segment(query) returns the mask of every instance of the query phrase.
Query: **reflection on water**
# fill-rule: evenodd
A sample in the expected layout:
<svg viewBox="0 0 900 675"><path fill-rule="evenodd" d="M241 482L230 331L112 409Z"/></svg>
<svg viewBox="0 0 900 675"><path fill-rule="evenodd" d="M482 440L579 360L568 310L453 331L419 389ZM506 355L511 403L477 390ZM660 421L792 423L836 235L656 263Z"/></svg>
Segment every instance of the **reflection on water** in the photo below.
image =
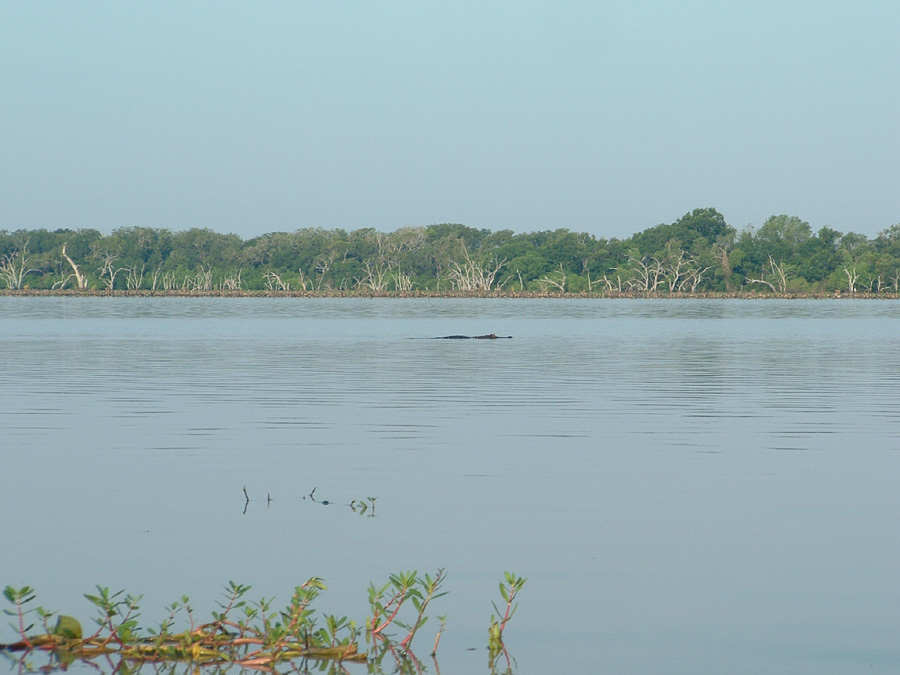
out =
<svg viewBox="0 0 900 675"><path fill-rule="evenodd" d="M449 615L440 657L443 674L486 672L487 629L500 575L510 569L529 579L507 641L523 672L869 671L900 668L897 646L900 542L896 535L900 365L900 305L887 302L819 301L625 301L0 298L0 440L7 477L0 502L6 542L0 552L0 583L35 585L45 606L86 613L82 595L99 583L145 595L145 615L185 594L210 607L229 578L284 600L296 584L316 574L330 583L321 611L364 617L366 587L401 569L449 569L448 594L434 612ZM308 498L312 492L338 505L377 496L377 518L360 518L345 506L325 509ZM408 338L491 333L515 336L502 341L413 340ZM245 485L252 500L243 516Z"/></svg>

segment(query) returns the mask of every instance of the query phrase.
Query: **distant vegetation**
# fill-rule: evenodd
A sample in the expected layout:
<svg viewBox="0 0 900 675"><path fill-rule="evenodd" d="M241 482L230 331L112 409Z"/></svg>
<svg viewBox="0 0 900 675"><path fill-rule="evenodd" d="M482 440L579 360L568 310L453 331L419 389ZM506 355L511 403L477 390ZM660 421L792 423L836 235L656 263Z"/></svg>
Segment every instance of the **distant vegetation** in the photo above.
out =
<svg viewBox="0 0 900 675"><path fill-rule="evenodd" d="M269 292L274 293L422 294L447 293L475 295L492 293L630 295L707 294L897 294L900 290L900 224L890 227L873 239L824 227L817 232L797 216L772 215L761 228L738 231L713 207L694 210L672 223L657 225L625 239L605 239L564 229L518 234L510 230L492 231L453 224L407 227L386 234L370 228L348 231L311 228L267 234L244 241L239 236L195 228L180 232L142 227L122 227L105 236L93 229L0 231L0 289L213 293Z"/></svg>

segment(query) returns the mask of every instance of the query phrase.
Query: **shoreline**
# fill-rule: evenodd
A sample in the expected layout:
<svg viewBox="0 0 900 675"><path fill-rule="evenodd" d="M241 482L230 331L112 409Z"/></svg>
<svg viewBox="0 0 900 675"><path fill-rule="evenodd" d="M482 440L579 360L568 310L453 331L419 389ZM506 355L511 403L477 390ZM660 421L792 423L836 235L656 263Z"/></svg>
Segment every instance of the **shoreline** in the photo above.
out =
<svg viewBox="0 0 900 675"><path fill-rule="evenodd" d="M697 293L591 292L570 293L564 292L508 291L471 292L455 291L427 291L381 292L322 290L290 291L248 290L244 291L222 290L200 291L130 290L94 290L0 289L0 297L97 297L120 298L136 297L187 298L213 297L232 298L326 298L463 299L625 299L680 300L688 299L795 300L809 299L822 300L836 299L895 300L900 299L900 293L892 292L873 293L869 292L849 294L841 292L825 293L719 292Z"/></svg>

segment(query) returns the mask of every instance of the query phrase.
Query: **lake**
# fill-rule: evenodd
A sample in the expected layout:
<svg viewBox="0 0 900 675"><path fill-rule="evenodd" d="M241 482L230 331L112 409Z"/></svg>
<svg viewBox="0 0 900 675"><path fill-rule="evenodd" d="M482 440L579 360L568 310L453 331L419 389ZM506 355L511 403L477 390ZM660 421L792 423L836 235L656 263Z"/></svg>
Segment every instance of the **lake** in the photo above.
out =
<svg viewBox="0 0 900 675"><path fill-rule="evenodd" d="M99 585L141 594L144 625L159 624L168 604L188 594L205 621L228 580L251 585L251 599L274 596L284 606L295 586L316 575L329 584L317 609L365 620L369 582L381 585L393 571L447 569L446 596L436 601L413 649L427 657L441 613L448 616L437 659L442 675L488 673L487 630L504 570L528 578L505 639L517 673L899 672L900 626L900 303L886 301L96 298L2 298L0 302L0 455L2 459L0 585L33 585L43 606L77 616L87 625L93 611L83 596ZM430 340L443 334L513 335L512 340ZM374 496L375 518L348 505ZM15 637L4 625L0 643Z"/></svg>

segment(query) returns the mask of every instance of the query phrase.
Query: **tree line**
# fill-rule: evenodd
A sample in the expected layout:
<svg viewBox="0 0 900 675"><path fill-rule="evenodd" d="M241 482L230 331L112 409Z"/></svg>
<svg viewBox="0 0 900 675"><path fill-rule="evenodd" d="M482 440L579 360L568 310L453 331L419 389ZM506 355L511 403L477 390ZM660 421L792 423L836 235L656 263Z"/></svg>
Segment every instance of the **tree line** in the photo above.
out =
<svg viewBox="0 0 900 675"><path fill-rule="evenodd" d="M437 293L572 293L606 295L716 294L763 293L769 294L900 293L900 223L888 228L873 239L824 227L814 233L810 225L796 216L774 215L757 229L750 226L738 231L714 208L695 209L673 222L650 227L626 239L607 239L563 229L526 233L471 228L457 223L405 228L387 234L368 227L351 231L307 228L289 232L275 232L248 239L203 228L178 231L145 227L122 227L105 236L96 229L0 230L0 288L13 290L149 291L156 292L282 292L392 294Z"/></svg>

